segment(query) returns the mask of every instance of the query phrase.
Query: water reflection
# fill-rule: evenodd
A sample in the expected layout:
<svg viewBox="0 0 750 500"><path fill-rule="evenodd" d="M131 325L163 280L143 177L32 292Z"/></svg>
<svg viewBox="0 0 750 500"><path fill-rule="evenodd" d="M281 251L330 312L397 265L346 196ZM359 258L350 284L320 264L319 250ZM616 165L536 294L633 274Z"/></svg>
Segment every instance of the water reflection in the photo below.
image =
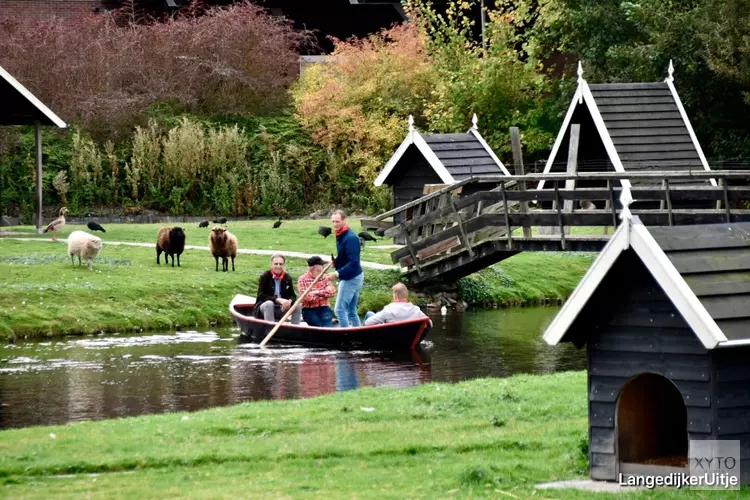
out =
<svg viewBox="0 0 750 500"><path fill-rule="evenodd" d="M32 342L0 346L0 428L62 423L220 406L255 400L305 398L368 386L408 387L431 381L456 381L480 377L502 377L517 373L543 373L584 368L585 353L568 345L553 348L543 343L541 333L557 311L553 308L472 312L433 317L434 327L424 348L418 353L391 353L360 351L341 351L272 345L263 351L255 344L239 342L237 330L229 329L212 332L193 332L138 336L116 335L64 339L48 342Z"/></svg>

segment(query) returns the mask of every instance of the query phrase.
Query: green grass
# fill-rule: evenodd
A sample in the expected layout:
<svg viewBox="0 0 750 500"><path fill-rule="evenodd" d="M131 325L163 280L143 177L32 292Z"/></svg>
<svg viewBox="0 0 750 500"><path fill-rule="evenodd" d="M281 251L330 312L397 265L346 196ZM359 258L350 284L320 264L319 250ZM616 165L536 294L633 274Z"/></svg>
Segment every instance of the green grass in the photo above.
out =
<svg viewBox="0 0 750 500"><path fill-rule="evenodd" d="M273 220L229 221L227 225L228 230L237 236L241 248L267 250L280 250L320 254L336 253L335 236L323 237L317 234L317 228L322 225L331 226L327 219L308 220L284 220L280 228L272 230ZM95 233L107 241L140 242L156 242L156 237L159 227L178 226L186 230L186 245L208 246L210 228L215 224L210 224L209 228L198 228L198 223L189 223L176 222L156 224L103 224L106 233ZM393 264L389 254L393 249L378 249L377 247L392 244L392 240L378 239L378 243L368 241L362 254L362 260L385 264ZM62 234L57 236L64 238L76 229L91 232L85 225L75 225L67 224ZM13 231L32 232L36 230L34 226L16 226L9 229ZM352 219L351 226L356 232L362 231L359 219ZM47 239L52 237L48 234L29 236Z"/></svg>
<svg viewBox="0 0 750 500"><path fill-rule="evenodd" d="M506 379L485 379L455 384L429 384L406 390L386 388L357 390L306 400L250 403L192 413L177 413L0 432L0 485L5 498L61 497L186 498L286 497L295 498L459 498L476 497L499 498L577 498L598 496L575 491L535 491L536 483L584 477L587 473L586 437L587 433L586 377L584 372L540 376L518 376ZM631 494L633 498L702 497L698 492L664 490ZM737 491L723 498L737 497Z"/></svg>
<svg viewBox="0 0 750 500"><path fill-rule="evenodd" d="M109 224L103 237L104 248L94 264L94 271L71 265L66 255L67 248L64 242L50 242L50 235L39 236L40 242L0 239L0 338L42 337L69 334L197 327L231 323L227 308L231 297L237 293L256 294L258 276L268 268L270 257L240 254L236 260L236 272L215 272L215 262L207 250L185 250L180 268L156 264L154 247L107 245L108 241L144 242L153 245L160 224ZM592 261L593 254L553 253L522 253L458 282L459 296L473 306L514 305L560 301L569 295ZM238 237L241 248L326 254L335 253L335 238L322 239L315 231L325 220L286 220L278 230L271 229L272 221L230 222L229 227ZM377 310L390 301L390 287L401 278L398 271L365 269L366 279L359 306L361 315L368 310ZM363 260L390 264L390 250L377 248L392 241L380 241L376 244L367 244L363 254ZM185 224L188 245L208 246L208 229L198 229L196 224ZM289 258L287 265L293 277L298 278L307 268L304 259ZM421 304L434 299L429 292L413 299ZM68 225L60 237L65 237L82 226ZM32 230L28 226L13 230Z"/></svg>

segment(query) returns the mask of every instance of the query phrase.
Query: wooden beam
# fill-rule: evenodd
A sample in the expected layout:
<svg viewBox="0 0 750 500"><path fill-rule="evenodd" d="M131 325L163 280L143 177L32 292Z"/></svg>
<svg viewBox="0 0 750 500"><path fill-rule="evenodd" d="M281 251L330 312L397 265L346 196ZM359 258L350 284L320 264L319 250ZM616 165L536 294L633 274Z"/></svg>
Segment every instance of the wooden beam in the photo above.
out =
<svg viewBox="0 0 750 500"><path fill-rule="evenodd" d="M448 250L456 246L461 244L460 240L458 236L454 236L446 240L434 245L428 247L418 252L417 256L420 260L424 260L437 254Z"/></svg>
<svg viewBox="0 0 750 500"><path fill-rule="evenodd" d="M580 124L572 124L570 130L570 137L566 173L573 175L577 174L577 161L580 132ZM573 205L575 203L571 200L566 200L564 203L564 209L565 213L571 213L573 210ZM575 190L576 182L574 179L569 179L565 181L565 190Z"/></svg>
<svg viewBox="0 0 750 500"><path fill-rule="evenodd" d="M378 229L383 228L388 229L394 226L394 222L390 221L377 220L373 219L361 219L361 227L365 229L375 228Z"/></svg>
<svg viewBox="0 0 750 500"><path fill-rule="evenodd" d="M456 213L459 217L457 222L463 243L468 251L470 257L473 258L474 254L471 247L471 243L468 237L464 227L460 215L452 198L451 199L451 205Z"/></svg>
<svg viewBox="0 0 750 500"><path fill-rule="evenodd" d="M36 223L37 231L41 232L43 225L43 179L42 156L42 147L41 124L38 120L35 123L35 135L36 157L36 187L37 209L37 218Z"/></svg>
<svg viewBox="0 0 750 500"><path fill-rule="evenodd" d="M508 247L511 248L512 246L512 228L510 224L508 205L507 201L505 185L503 183L502 188L503 204L504 214L505 226L508 242Z"/></svg>
<svg viewBox="0 0 750 500"><path fill-rule="evenodd" d="M520 140L520 132L518 127L510 127L511 142L515 173L522 176L524 175L524 168L521 143ZM528 205L524 200L520 204L520 212L524 213L528 212ZM525 226L524 225L523 230L524 237L531 237L531 227ZM517 186L520 192L526 192L526 186L525 182L518 182Z"/></svg>
<svg viewBox="0 0 750 500"><path fill-rule="evenodd" d="M668 213L668 217L669 225L672 226L674 225L674 221L672 211L672 204L670 196L669 181L668 179L664 179L664 186L666 198L666 202Z"/></svg>

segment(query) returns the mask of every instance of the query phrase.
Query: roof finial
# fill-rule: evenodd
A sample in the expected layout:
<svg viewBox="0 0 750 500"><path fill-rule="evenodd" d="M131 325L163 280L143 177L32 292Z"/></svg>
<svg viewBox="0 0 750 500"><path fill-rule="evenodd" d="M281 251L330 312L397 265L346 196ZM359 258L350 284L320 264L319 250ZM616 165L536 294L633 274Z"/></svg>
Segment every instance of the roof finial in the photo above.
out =
<svg viewBox="0 0 750 500"><path fill-rule="evenodd" d="M673 72L674 74L674 68L672 59L670 59L668 69L668 74L667 81L672 82L674 81Z"/></svg>
<svg viewBox="0 0 750 500"><path fill-rule="evenodd" d="M582 67L582 63L579 59L577 69L578 81L579 85L583 80L583 76L582 78L583 72Z"/></svg>
<svg viewBox="0 0 750 500"><path fill-rule="evenodd" d="M476 113L474 113L472 119L472 129L474 130L478 130L478 118Z"/></svg>
<svg viewBox="0 0 750 500"><path fill-rule="evenodd" d="M414 120L413 115L409 115L408 122L409 126L409 130L410 132L414 131Z"/></svg>

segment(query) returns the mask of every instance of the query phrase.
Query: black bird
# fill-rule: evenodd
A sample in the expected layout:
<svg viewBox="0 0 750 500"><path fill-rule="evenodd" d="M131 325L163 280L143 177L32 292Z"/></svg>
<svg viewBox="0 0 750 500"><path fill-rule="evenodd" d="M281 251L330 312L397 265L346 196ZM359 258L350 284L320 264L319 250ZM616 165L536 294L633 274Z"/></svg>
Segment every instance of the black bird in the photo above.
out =
<svg viewBox="0 0 750 500"><path fill-rule="evenodd" d="M358 234L358 235L362 240L369 241L377 241L377 239L373 237L369 232L363 231Z"/></svg>
<svg viewBox="0 0 750 500"><path fill-rule="evenodd" d="M199 223L199 228L204 228L209 226L209 222L210 221L206 220Z"/></svg>
<svg viewBox="0 0 750 500"><path fill-rule="evenodd" d="M87 223L87 227L91 230L93 231L97 231L106 232L104 228L99 224L93 221L91 221Z"/></svg>
<svg viewBox="0 0 750 500"><path fill-rule="evenodd" d="M282 223L282 220L280 219L273 224L273 228L275 229L280 227Z"/></svg>
<svg viewBox="0 0 750 500"><path fill-rule="evenodd" d="M385 234L386 228L379 228L375 231L375 235L381 237L381 238L385 237Z"/></svg>
<svg viewBox="0 0 750 500"><path fill-rule="evenodd" d="M218 218L213 221L213 223L224 224L228 223L226 218Z"/></svg>
<svg viewBox="0 0 750 500"><path fill-rule="evenodd" d="M326 226L319 226L317 232L325 238L326 238L331 234L332 230L330 227Z"/></svg>

